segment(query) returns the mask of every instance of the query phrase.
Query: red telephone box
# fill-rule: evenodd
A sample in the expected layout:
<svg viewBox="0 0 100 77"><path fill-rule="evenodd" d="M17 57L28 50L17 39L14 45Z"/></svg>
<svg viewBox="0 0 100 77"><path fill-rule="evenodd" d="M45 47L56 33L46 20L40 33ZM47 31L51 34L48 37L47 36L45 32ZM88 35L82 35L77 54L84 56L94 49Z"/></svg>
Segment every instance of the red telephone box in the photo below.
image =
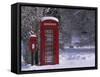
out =
<svg viewBox="0 0 100 77"><path fill-rule="evenodd" d="M40 46L40 65L44 65L55 64L59 64L59 22L57 18L53 17L43 17L42 19L41 17L40 30L40 43L41 41Z"/></svg>

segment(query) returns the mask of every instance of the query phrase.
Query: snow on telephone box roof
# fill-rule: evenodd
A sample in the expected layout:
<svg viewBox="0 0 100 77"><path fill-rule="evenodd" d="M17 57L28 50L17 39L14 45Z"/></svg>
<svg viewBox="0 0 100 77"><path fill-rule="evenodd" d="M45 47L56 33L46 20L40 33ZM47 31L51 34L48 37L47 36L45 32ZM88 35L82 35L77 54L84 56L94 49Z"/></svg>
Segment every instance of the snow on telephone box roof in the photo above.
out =
<svg viewBox="0 0 100 77"><path fill-rule="evenodd" d="M58 22L60 21L55 17L43 17L42 16L41 21L50 20L54 20Z"/></svg>

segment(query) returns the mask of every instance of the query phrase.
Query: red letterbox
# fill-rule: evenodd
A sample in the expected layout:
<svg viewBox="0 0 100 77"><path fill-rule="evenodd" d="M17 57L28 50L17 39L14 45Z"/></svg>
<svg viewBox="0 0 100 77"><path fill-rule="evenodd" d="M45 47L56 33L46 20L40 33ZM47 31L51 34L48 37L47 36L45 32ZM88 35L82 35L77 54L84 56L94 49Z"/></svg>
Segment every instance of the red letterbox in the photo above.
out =
<svg viewBox="0 0 100 77"><path fill-rule="evenodd" d="M56 64L59 64L59 22L57 18L53 17L43 17L42 19L41 17L40 30L40 43L41 41L40 46L40 65Z"/></svg>
<svg viewBox="0 0 100 77"><path fill-rule="evenodd" d="M29 40L29 48L31 52L31 65L34 65L35 63L35 57L36 49L37 39L36 35L30 35Z"/></svg>
<svg viewBox="0 0 100 77"><path fill-rule="evenodd" d="M34 53L36 49L37 39L36 35L31 35L29 39L29 47L31 52Z"/></svg>

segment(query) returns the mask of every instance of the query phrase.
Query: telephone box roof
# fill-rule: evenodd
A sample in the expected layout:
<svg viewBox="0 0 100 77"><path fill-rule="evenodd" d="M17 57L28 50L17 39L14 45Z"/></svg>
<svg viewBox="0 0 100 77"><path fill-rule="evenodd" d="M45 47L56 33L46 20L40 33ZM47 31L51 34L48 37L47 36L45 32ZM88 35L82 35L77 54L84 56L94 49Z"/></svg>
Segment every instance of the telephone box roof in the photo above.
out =
<svg viewBox="0 0 100 77"><path fill-rule="evenodd" d="M54 20L58 22L60 21L55 17L53 17L49 16L51 17L47 16L46 17L42 17L41 20L41 21L50 20Z"/></svg>

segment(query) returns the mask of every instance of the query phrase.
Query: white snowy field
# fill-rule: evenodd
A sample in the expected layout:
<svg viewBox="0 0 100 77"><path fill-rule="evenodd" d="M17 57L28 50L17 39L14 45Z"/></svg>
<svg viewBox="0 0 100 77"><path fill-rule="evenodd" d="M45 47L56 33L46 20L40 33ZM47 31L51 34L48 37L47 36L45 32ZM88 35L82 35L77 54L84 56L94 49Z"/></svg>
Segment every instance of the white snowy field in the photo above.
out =
<svg viewBox="0 0 100 77"><path fill-rule="evenodd" d="M91 67L95 66L95 49L93 48L82 48L84 49L80 48L82 49L78 48L77 49L75 48L68 48L66 49L62 50L64 51L60 51L59 60L59 64L53 65L49 65L37 66L35 65L31 66L31 64L25 64L27 65L23 64L22 65L22 69L20 70L24 71L33 70L38 70L53 69L67 68L71 68L84 67Z"/></svg>

